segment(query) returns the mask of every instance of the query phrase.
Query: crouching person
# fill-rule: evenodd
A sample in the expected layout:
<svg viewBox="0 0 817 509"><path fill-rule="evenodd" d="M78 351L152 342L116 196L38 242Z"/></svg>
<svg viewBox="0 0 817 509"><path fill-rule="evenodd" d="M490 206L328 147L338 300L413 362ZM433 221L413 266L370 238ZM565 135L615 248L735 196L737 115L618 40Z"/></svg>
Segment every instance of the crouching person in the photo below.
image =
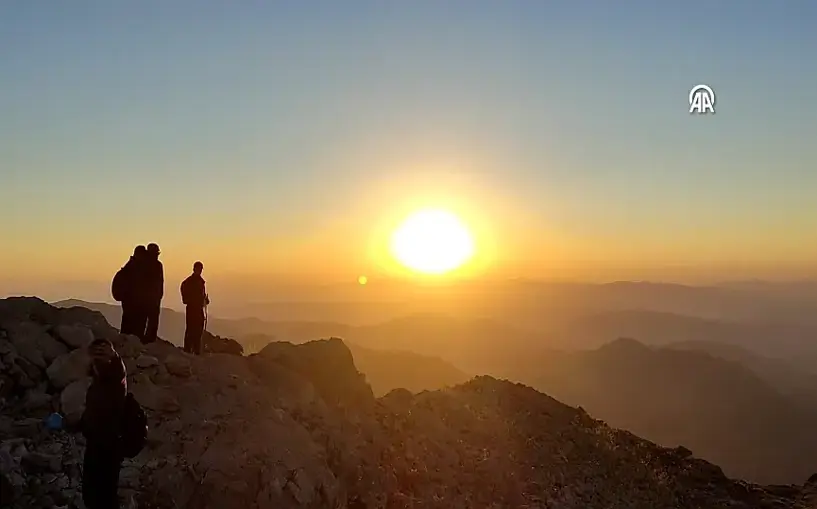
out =
<svg viewBox="0 0 817 509"><path fill-rule="evenodd" d="M116 509L120 508L118 492L119 475L123 458L135 456L144 445L147 432L146 419L144 412L127 389L126 369L123 362L110 341L98 338L89 345L92 381L86 393L86 406L80 422L80 429L86 440L86 446L83 463L82 495L86 509Z"/></svg>

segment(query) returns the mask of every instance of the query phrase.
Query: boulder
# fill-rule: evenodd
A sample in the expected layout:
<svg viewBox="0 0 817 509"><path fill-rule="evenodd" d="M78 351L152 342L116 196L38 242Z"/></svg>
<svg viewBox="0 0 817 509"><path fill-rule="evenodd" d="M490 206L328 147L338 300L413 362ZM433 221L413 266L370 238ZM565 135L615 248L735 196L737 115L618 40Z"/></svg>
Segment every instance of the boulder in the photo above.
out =
<svg viewBox="0 0 817 509"><path fill-rule="evenodd" d="M380 399L381 403L391 408L405 411L409 408L413 401L413 395L409 390L400 388L401 389L394 389L389 392Z"/></svg>
<svg viewBox="0 0 817 509"><path fill-rule="evenodd" d="M5 299L0 300L0 325L4 322L17 322L30 321L40 323L55 323L57 310L46 302L36 297L10 297Z"/></svg>
<svg viewBox="0 0 817 509"><path fill-rule="evenodd" d="M27 377L34 382L38 383L42 377L42 371L36 366L32 363L26 359L22 357L13 357L13 366L12 371L15 367L24 372Z"/></svg>
<svg viewBox="0 0 817 509"><path fill-rule="evenodd" d="M6 372L8 377L11 381L9 390L12 395L21 390L32 388L36 386L41 377L41 371L34 364L22 357L17 356L17 354L11 354L8 358L8 363L6 367Z"/></svg>
<svg viewBox="0 0 817 509"><path fill-rule="evenodd" d="M72 382L62 390L60 397L60 406L62 414L68 424L74 424L78 423L84 411L86 393L91 381L90 377L86 377Z"/></svg>
<svg viewBox="0 0 817 509"><path fill-rule="evenodd" d="M341 339L334 338L296 345L286 342L271 342L256 355L260 358L277 365L287 368L310 382L327 404L349 408L370 408L374 403L374 397L371 387L366 383L365 378L355 367L351 352Z"/></svg>
<svg viewBox="0 0 817 509"><path fill-rule="evenodd" d="M47 369L47 375L52 385L57 389L61 389L78 380L80 380L88 376L90 365L90 356L85 348L78 348L55 359Z"/></svg>
<svg viewBox="0 0 817 509"><path fill-rule="evenodd" d="M49 414L52 410L52 396L42 390L34 389L27 391L23 401L23 408L28 414L42 416Z"/></svg>
<svg viewBox="0 0 817 509"><path fill-rule="evenodd" d="M10 341L19 355L40 369L46 369L49 363L61 355L67 353L67 347L52 337L42 325L32 322L18 322L5 325Z"/></svg>
<svg viewBox="0 0 817 509"><path fill-rule="evenodd" d="M192 373L190 362L183 355L178 354L168 356L165 360L164 365L170 375L185 378L191 377Z"/></svg>
<svg viewBox="0 0 817 509"><path fill-rule="evenodd" d="M129 385L129 390L133 393L137 400L142 406L155 411L169 413L177 412L180 407L178 400L175 398L172 392L160 386L155 385L147 374L138 374L133 377L133 382Z"/></svg>
<svg viewBox="0 0 817 509"><path fill-rule="evenodd" d="M62 459L60 456L53 454L48 454L37 452L31 452L22 457L21 464L26 470L37 472L49 472L56 473L62 471Z"/></svg>
<svg viewBox="0 0 817 509"><path fill-rule="evenodd" d="M141 341L137 336L131 335L119 335L114 343L116 349L122 358L128 358L135 359L146 352L147 346L141 342Z"/></svg>
<svg viewBox="0 0 817 509"><path fill-rule="evenodd" d="M79 306L71 306L73 307L55 308L57 312L55 319L59 325L79 325L87 328L91 330L94 337L106 339L113 341L119 334L118 330L108 323L103 314L98 311L92 310ZM78 335L78 340L82 337Z"/></svg>
<svg viewBox="0 0 817 509"><path fill-rule="evenodd" d="M148 355L142 354L137 357L135 361L136 367L140 369L144 369L157 366L159 364L159 360L155 357Z"/></svg>
<svg viewBox="0 0 817 509"><path fill-rule="evenodd" d="M62 324L55 327L55 333L60 340L72 349L83 348L87 347L94 339L93 331L89 327L82 325L72 325Z"/></svg>
<svg viewBox="0 0 817 509"><path fill-rule="evenodd" d="M244 349L242 345L235 340L214 335L205 330L202 336L202 350L206 353L221 353L235 355L243 355Z"/></svg>
<svg viewBox="0 0 817 509"><path fill-rule="evenodd" d="M265 385L270 392L271 400L277 405L283 408L291 409L309 407L315 405L319 399L319 395L313 385L295 372L285 367L267 361L260 357L253 356L249 358L250 365L259 381Z"/></svg>
<svg viewBox="0 0 817 509"><path fill-rule="evenodd" d="M12 434L16 437L22 437L29 438L36 437L42 431L43 425L42 419L38 418L29 417L22 419L13 422L12 428Z"/></svg>
<svg viewBox="0 0 817 509"><path fill-rule="evenodd" d="M0 328L0 359L10 354L16 354L16 351L8 337L7 333L4 329Z"/></svg>
<svg viewBox="0 0 817 509"><path fill-rule="evenodd" d="M140 485L140 480L141 472L138 466L131 464L124 464L120 472L119 481L120 487L134 489L138 489Z"/></svg>

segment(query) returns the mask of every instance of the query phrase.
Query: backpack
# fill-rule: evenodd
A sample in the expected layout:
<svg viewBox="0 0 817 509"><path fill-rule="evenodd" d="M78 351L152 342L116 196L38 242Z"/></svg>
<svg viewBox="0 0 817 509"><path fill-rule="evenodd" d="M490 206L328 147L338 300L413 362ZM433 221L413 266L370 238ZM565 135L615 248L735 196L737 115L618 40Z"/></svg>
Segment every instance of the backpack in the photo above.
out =
<svg viewBox="0 0 817 509"><path fill-rule="evenodd" d="M201 293L202 287L191 275L181 283L180 290L183 304L188 305L203 306L207 304L206 297Z"/></svg>
<svg viewBox="0 0 817 509"><path fill-rule="evenodd" d="M186 305L192 300L189 296L190 292L189 283L189 278L183 281L180 287L180 292L182 299L182 304Z"/></svg>
<svg viewBox="0 0 817 509"><path fill-rule="evenodd" d="M132 458L139 454L146 444L148 427L146 414L131 392L126 395L124 407L121 440L122 455L127 458Z"/></svg>
<svg viewBox="0 0 817 509"><path fill-rule="evenodd" d="M120 302L124 299L127 291L128 282L125 267L118 270L113 279L111 289L113 297L115 301Z"/></svg>

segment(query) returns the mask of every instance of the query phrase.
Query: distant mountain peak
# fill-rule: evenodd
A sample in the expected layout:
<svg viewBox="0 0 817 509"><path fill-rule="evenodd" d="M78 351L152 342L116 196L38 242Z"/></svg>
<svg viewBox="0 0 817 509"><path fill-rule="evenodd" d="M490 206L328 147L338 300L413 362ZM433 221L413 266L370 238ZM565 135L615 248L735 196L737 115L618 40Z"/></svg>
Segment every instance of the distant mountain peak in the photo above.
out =
<svg viewBox="0 0 817 509"><path fill-rule="evenodd" d="M652 348L636 339L628 337L619 337L614 340L609 342L601 347L600 350L621 350L644 351L648 351Z"/></svg>

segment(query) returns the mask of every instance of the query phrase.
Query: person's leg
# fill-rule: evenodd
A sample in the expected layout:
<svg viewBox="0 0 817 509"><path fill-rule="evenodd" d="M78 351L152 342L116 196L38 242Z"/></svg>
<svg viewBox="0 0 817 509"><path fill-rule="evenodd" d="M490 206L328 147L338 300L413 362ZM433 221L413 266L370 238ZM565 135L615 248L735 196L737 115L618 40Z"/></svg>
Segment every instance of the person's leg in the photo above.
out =
<svg viewBox="0 0 817 509"><path fill-rule="evenodd" d="M121 467L121 460L112 457L106 470L106 484L105 499L106 509L120 509L121 506L119 496L119 479Z"/></svg>
<svg viewBox="0 0 817 509"><path fill-rule="evenodd" d="M83 460L82 493L83 501L87 509L120 509L118 494L119 473L122 463L107 450L90 449L86 448Z"/></svg>
<svg viewBox="0 0 817 509"><path fill-rule="evenodd" d="M101 505L98 500L99 496L99 483L98 479L99 475L99 468L97 460L90 451L86 448L83 458L82 483L82 499L87 509L100 509Z"/></svg>
<svg viewBox="0 0 817 509"><path fill-rule="evenodd" d="M195 322L192 310L188 308L185 313L186 321L186 325L184 337L183 348L184 351L190 353L195 353L194 348L194 336Z"/></svg>
<svg viewBox="0 0 817 509"><path fill-rule="evenodd" d="M148 315L148 307L144 304L138 304L133 312L133 322L134 334L140 338L145 343Z"/></svg>
<svg viewBox="0 0 817 509"><path fill-rule="evenodd" d="M122 302L122 313L120 329L120 334L133 334L133 322L134 324L133 315L134 313L132 305L130 303Z"/></svg>
<svg viewBox="0 0 817 509"><path fill-rule="evenodd" d="M203 351L203 334L205 322L204 317L203 310L199 310L196 316L193 333L193 341L194 353L197 355L201 355Z"/></svg>
<svg viewBox="0 0 817 509"><path fill-rule="evenodd" d="M160 303L151 303L147 310L147 325L145 335L145 342L148 343L155 341L157 338L159 325L160 307Z"/></svg>

